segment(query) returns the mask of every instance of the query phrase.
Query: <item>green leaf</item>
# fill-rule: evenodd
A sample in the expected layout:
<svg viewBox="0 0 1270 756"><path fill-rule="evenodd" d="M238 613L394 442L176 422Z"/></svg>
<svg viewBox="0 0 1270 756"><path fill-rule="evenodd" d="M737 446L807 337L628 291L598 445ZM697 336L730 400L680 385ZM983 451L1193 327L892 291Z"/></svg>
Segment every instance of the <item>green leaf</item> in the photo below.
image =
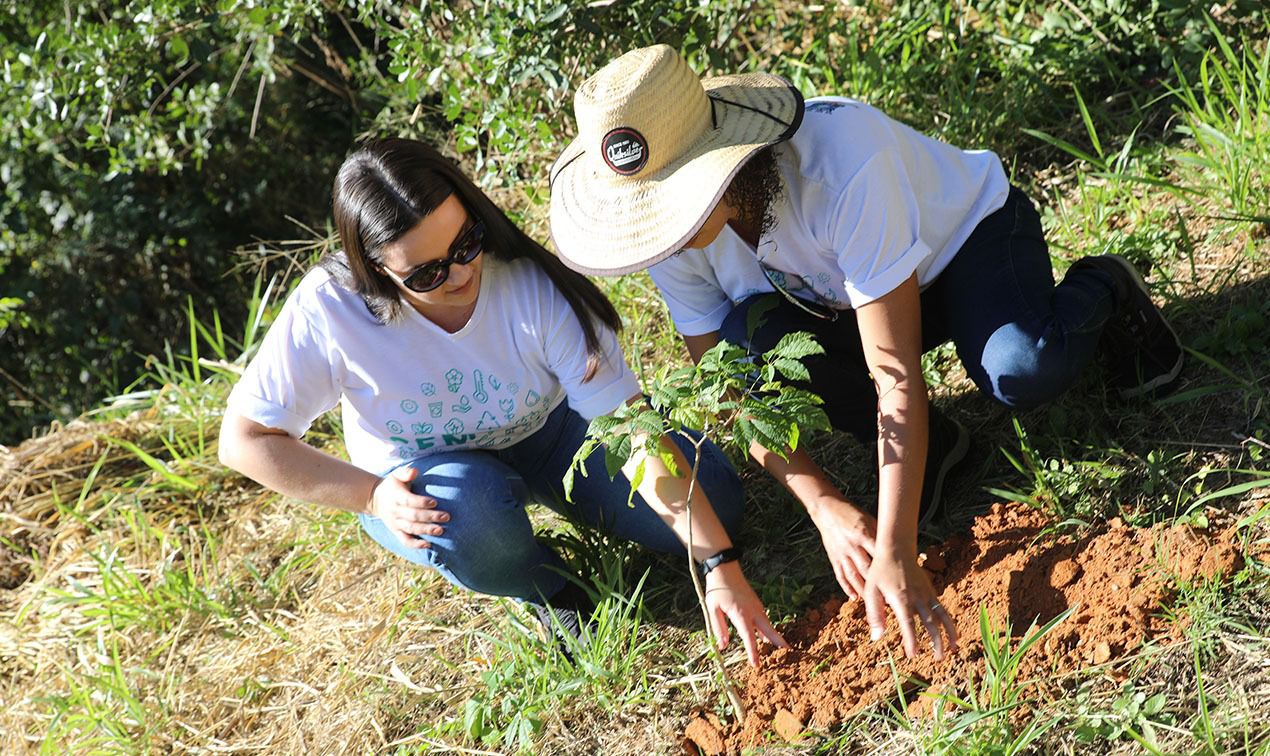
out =
<svg viewBox="0 0 1270 756"><path fill-rule="evenodd" d="M789 380L796 381L810 381L810 374L808 370L800 361L787 358L779 358L772 361L772 366L784 377Z"/></svg>
<svg viewBox="0 0 1270 756"><path fill-rule="evenodd" d="M824 353L824 349L810 333L800 331L787 334L782 337L775 347L764 354L764 360L769 361L779 358L793 359L800 360L805 357Z"/></svg>
<svg viewBox="0 0 1270 756"><path fill-rule="evenodd" d="M137 457L149 468L157 473L168 483L178 489L189 492L197 491L201 488L198 483L193 480L172 472L164 462L156 458L135 444L127 440L110 437L105 437L108 443L114 444L123 447Z"/></svg>
<svg viewBox="0 0 1270 756"><path fill-rule="evenodd" d="M658 457L665 466L670 474L676 478L681 477L681 472L672 451L664 446L659 445L658 453Z"/></svg>
<svg viewBox="0 0 1270 756"><path fill-rule="evenodd" d="M759 326L766 322L766 314L776 308L779 304L779 298L772 296L762 298L749 308L747 313L746 324L746 331L747 337L752 339Z"/></svg>
<svg viewBox="0 0 1270 756"><path fill-rule="evenodd" d="M638 488L642 484L646 470L646 458L641 458L633 470L628 493L627 506L634 508L633 500Z"/></svg>
<svg viewBox="0 0 1270 756"><path fill-rule="evenodd" d="M1208 493L1190 504L1187 511L1192 510L1209 501L1219 498L1230 496L1236 496L1261 487L1270 486L1270 474L1267 477L1249 481Z"/></svg>
<svg viewBox="0 0 1270 756"><path fill-rule="evenodd" d="M175 65L179 67L185 66L189 60L190 50L188 43L181 36L174 36L168 41L167 46L168 53L176 59Z"/></svg>

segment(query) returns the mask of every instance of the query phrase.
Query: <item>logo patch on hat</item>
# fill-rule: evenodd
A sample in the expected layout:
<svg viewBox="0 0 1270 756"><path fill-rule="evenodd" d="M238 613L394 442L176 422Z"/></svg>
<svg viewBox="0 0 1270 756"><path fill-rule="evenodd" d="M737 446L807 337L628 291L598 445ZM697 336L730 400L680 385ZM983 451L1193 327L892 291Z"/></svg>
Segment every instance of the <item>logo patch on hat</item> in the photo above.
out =
<svg viewBox="0 0 1270 756"><path fill-rule="evenodd" d="M624 176L633 175L643 168L648 159L647 141L637 130L627 127L618 127L607 133L602 140L602 152L605 163L615 172Z"/></svg>

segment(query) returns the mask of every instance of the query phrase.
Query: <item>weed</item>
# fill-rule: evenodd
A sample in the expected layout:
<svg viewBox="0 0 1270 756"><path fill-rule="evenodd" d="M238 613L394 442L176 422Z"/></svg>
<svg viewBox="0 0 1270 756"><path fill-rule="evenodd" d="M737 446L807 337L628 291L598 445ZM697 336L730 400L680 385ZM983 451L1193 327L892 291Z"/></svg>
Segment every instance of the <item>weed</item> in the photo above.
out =
<svg viewBox="0 0 1270 756"><path fill-rule="evenodd" d="M517 751L531 751L549 715L577 699L607 711L639 701L649 694L648 681L641 673L643 659L655 642L642 630L644 609L640 594L645 578L639 579L630 598L613 590L615 581L600 580L595 587L602 596L589 622L583 622L581 639L568 639L571 663L554 644L541 644L534 633L509 608L509 624L496 634L482 637L492 647L479 675L480 686L463 705L462 718L440 730L456 730L469 740Z"/></svg>
<svg viewBox="0 0 1270 756"><path fill-rule="evenodd" d="M1029 683L1019 678L1022 660L1033 646L1073 613L1075 607L1069 608L1040 627L1030 626L1016 646L1011 645L1012 632L1008 620L1000 631L993 627L986 608L981 606L979 616L980 638L984 652L985 667L983 676L977 684L972 682L965 697L950 692L940 693L935 698L932 732L923 739L924 749L934 753L979 753L1014 754L1028 751L1039 738L1058 723L1058 717L1032 712L1020 730L1013 721L1019 709L1029 703L1023 694ZM954 707L954 712L944 711L947 705Z"/></svg>
<svg viewBox="0 0 1270 756"><path fill-rule="evenodd" d="M1079 741L1087 743L1102 741L1113 742L1133 736L1147 746L1158 749L1156 727L1160 725L1171 726L1177 721L1175 715L1167 710L1168 700L1163 692L1151 694L1138 688L1132 680L1121 685L1118 697L1111 703L1110 710L1101 709L1101 705L1092 701L1088 688L1084 687L1077 693L1076 704L1078 711L1074 732Z"/></svg>

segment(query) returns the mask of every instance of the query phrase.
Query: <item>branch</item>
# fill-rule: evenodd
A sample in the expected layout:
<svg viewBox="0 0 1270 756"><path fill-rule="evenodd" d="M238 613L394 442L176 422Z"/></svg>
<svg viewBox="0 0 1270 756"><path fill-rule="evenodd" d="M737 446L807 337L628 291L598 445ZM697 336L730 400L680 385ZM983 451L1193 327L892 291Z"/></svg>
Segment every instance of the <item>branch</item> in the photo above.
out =
<svg viewBox="0 0 1270 756"><path fill-rule="evenodd" d="M686 544L689 571L705 624L709 656L715 664L720 675L724 690L739 720L744 720L745 713L742 701L734 683L724 664L719 652L717 639L714 633L711 619L705 596L704 588L693 557L693 520L692 516L693 502L701 459L701 448L707 438L703 434L697 439L693 439L694 457L691 469L686 504L688 522Z"/></svg>

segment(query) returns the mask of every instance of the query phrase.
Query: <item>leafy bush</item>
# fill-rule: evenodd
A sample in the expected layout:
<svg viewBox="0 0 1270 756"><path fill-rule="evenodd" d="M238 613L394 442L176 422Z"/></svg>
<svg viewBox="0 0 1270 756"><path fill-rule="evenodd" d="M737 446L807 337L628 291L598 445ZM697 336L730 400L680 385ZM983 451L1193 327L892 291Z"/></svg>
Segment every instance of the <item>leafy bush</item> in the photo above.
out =
<svg viewBox="0 0 1270 756"><path fill-rule="evenodd" d="M459 153L469 170L540 237L548 165L572 134L571 88L616 54L662 41L679 48L698 70L715 73L761 69L786 75L809 95L843 92L877 104L916 127L968 146L985 147L1041 165L1061 155L1021 130L1029 126L1074 143L1086 138L1072 90L1081 93L1099 118L1146 120L1163 138L1169 84L1193 73L1219 33L1264 33L1265 8L1254 0L1234 0L1207 11L1186 0L1113 0L1041 5L1010 0L866 0L860 4L809 5L775 0L678 3L665 0L618 2L379 0L128 0L104 5L81 0L50 4L0 0L0 118L9 127L0 138L0 376L12 400L0 410L0 439L16 439L50 418L70 416L133 381L145 354L160 352L183 319L184 296L192 293L198 308L238 314L247 291L230 251L248 242L295 237L293 218L325 237L330 176L358 135L393 134L427 139Z"/></svg>

